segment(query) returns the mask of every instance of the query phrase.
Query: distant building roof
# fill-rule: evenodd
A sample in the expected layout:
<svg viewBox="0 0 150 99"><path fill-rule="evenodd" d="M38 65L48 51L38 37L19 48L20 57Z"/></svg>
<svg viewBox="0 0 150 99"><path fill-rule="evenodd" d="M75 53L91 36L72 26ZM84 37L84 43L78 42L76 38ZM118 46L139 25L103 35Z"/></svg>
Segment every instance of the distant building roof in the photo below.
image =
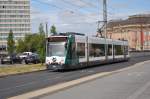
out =
<svg viewBox="0 0 150 99"><path fill-rule="evenodd" d="M121 19L117 20L113 20L109 21L108 25L108 29L109 28L121 25L128 25L141 24L150 24L150 14L140 14L138 15L133 15L128 17L128 19L122 20Z"/></svg>

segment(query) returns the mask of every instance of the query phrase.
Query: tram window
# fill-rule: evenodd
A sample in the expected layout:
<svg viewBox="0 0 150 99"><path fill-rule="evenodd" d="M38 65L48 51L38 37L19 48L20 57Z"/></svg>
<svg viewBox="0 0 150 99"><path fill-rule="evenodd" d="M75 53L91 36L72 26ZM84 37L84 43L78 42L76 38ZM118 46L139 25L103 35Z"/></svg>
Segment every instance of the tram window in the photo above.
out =
<svg viewBox="0 0 150 99"><path fill-rule="evenodd" d="M108 47L108 55L112 55L112 45L109 44Z"/></svg>
<svg viewBox="0 0 150 99"><path fill-rule="evenodd" d="M106 55L105 54L105 48L104 44L90 44L89 47L89 53L90 57L98 57Z"/></svg>
<svg viewBox="0 0 150 99"><path fill-rule="evenodd" d="M123 55L123 50L121 45L115 45L115 50L114 48L115 55Z"/></svg>
<svg viewBox="0 0 150 99"><path fill-rule="evenodd" d="M85 58L85 43L77 43L77 56L79 56L79 58Z"/></svg>

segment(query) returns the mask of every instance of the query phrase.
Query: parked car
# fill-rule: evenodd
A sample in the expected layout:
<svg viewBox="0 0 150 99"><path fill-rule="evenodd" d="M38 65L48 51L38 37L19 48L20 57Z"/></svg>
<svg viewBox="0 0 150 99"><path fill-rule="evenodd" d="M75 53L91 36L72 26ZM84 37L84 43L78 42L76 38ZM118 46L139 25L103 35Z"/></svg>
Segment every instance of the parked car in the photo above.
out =
<svg viewBox="0 0 150 99"><path fill-rule="evenodd" d="M32 63L36 64L40 62L40 59L38 54L34 53L32 53L32 54L27 56L25 59L25 63L27 64Z"/></svg>
<svg viewBox="0 0 150 99"><path fill-rule="evenodd" d="M18 56L22 59L25 59L28 55L32 55L34 53L30 52L24 52Z"/></svg>
<svg viewBox="0 0 150 99"><path fill-rule="evenodd" d="M1 64L7 64L5 63L12 64L17 63L21 63L22 61L20 57L16 55L8 55L8 56L1 58Z"/></svg>

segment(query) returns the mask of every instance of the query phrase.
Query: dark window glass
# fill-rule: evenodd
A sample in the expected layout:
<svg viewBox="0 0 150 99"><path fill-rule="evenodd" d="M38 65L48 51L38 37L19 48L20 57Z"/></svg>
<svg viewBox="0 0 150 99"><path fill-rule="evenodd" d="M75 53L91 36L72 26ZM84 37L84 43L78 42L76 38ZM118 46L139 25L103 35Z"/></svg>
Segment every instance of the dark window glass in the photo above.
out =
<svg viewBox="0 0 150 99"><path fill-rule="evenodd" d="M108 47L108 55L112 55L112 45L109 44Z"/></svg>
<svg viewBox="0 0 150 99"><path fill-rule="evenodd" d="M123 47L120 45L115 45L114 47L114 51L115 55L123 55Z"/></svg>
<svg viewBox="0 0 150 99"><path fill-rule="evenodd" d="M105 48L104 44L90 44L89 47L89 56L92 57L96 57L105 56Z"/></svg>
<svg viewBox="0 0 150 99"><path fill-rule="evenodd" d="M80 58L85 58L85 43L77 43L77 56Z"/></svg>

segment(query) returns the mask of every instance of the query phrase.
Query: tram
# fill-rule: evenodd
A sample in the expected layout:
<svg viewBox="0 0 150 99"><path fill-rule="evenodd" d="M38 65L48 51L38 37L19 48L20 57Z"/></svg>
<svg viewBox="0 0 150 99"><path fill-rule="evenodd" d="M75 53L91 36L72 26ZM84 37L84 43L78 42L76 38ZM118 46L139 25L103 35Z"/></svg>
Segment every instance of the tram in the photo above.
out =
<svg viewBox="0 0 150 99"><path fill-rule="evenodd" d="M57 35L51 36L47 38L46 64L48 70L65 70L81 68L97 65L109 63L124 61L127 61L130 57L128 49L128 41L117 40L107 39L96 37L90 37L82 35L70 34L64 34L62 35Z"/></svg>

